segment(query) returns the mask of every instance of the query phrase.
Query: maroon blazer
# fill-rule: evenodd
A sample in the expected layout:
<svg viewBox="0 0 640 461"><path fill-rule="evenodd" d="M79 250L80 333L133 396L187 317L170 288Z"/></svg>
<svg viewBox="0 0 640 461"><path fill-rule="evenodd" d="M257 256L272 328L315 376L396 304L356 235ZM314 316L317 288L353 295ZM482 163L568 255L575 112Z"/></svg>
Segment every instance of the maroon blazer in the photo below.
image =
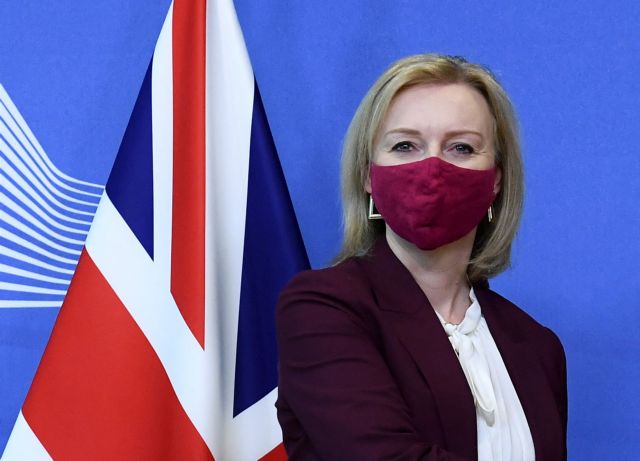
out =
<svg viewBox="0 0 640 461"><path fill-rule="evenodd" d="M437 317L428 300L410 274L381 237L370 256L350 259L334 267L298 274L283 291L277 309L277 331L280 359L277 411L289 460L477 460L477 433L474 401L459 362ZM565 357L561 343L555 335L510 302L487 288L476 286L475 291L487 323L504 361L522 405L532 434L537 460L566 460L567 401Z"/></svg>

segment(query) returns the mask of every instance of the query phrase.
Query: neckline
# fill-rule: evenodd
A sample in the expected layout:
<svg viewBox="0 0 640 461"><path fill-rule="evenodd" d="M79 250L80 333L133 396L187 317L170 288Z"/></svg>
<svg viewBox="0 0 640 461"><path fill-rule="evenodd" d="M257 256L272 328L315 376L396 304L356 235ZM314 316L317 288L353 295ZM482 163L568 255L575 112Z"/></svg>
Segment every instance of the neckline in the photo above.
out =
<svg viewBox="0 0 640 461"><path fill-rule="evenodd" d="M469 299L471 300L471 304L465 312L465 316L459 324L456 324L448 322L441 316L441 314L434 310L440 322L449 336L455 331L466 335L476 330L482 316L481 308L472 285L469 294Z"/></svg>

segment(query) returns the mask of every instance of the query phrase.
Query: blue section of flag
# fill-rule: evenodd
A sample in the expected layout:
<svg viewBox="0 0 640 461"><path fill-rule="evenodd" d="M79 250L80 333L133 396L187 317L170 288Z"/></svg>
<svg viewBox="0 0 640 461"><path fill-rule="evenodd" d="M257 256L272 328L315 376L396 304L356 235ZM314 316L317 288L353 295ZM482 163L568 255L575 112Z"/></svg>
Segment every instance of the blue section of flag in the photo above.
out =
<svg viewBox="0 0 640 461"><path fill-rule="evenodd" d="M128 125L106 186L108 196L148 254L153 259L153 163L151 77L153 63L150 62Z"/></svg>
<svg viewBox="0 0 640 461"><path fill-rule="evenodd" d="M255 89L252 122L247 206L238 332L234 403L234 416L238 414L262 398L277 386L277 352L275 334L275 306L279 292L294 274L310 267L304 246L257 85Z"/></svg>

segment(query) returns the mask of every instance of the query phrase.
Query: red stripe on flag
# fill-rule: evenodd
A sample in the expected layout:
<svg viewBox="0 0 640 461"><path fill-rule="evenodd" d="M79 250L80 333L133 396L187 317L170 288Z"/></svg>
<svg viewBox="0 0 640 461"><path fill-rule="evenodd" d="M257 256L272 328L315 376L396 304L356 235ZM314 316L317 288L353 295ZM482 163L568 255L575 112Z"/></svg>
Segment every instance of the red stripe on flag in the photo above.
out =
<svg viewBox="0 0 640 461"><path fill-rule="evenodd" d="M259 461L286 461L288 458L283 444L280 444L272 450L261 458L260 457Z"/></svg>
<svg viewBox="0 0 640 461"><path fill-rule="evenodd" d="M96 459L137 460L175 459L213 460L210 451L180 404L162 365L147 339L86 252L81 255L77 270L35 378L23 408L24 415L30 426L47 451L54 459L77 460Z"/></svg>
<svg viewBox="0 0 640 461"><path fill-rule="evenodd" d="M205 90L206 68L206 0L175 0L173 10L173 145L173 206L171 292L184 319L200 345L204 348L205 197Z"/></svg>

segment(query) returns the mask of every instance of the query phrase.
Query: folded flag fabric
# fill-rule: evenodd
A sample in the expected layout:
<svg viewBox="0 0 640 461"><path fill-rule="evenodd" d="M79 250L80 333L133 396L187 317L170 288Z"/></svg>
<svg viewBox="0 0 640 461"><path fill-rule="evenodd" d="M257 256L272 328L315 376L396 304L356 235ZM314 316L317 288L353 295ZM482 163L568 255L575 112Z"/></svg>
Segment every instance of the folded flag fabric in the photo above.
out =
<svg viewBox="0 0 640 461"><path fill-rule="evenodd" d="M34 380L3 455L3 460L84 460L88 459L147 460L229 460L286 459L274 407L277 390L277 358L274 327L274 308L278 292L295 272L309 264L232 1L175 0L170 8L75 273Z"/></svg>

